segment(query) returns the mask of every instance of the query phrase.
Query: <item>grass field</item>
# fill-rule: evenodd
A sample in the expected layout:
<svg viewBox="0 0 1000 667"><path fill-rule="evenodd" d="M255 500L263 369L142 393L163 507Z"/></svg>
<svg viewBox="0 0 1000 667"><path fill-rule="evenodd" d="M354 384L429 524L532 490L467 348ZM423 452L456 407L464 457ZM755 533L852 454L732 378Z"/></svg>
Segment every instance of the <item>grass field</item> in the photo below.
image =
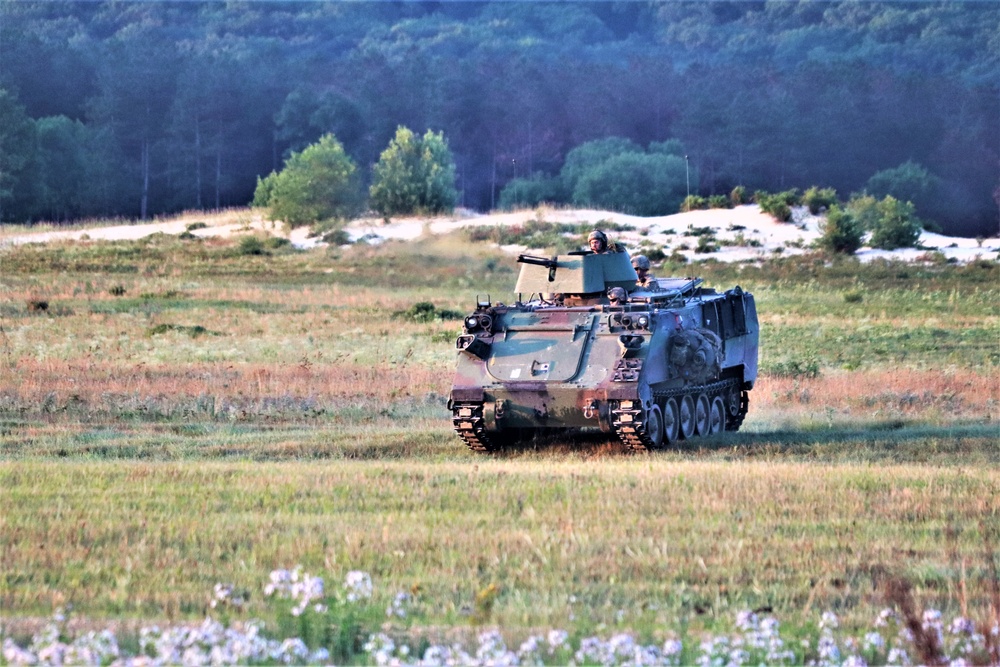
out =
<svg viewBox="0 0 1000 667"><path fill-rule="evenodd" d="M574 638L628 631L643 642L729 631L742 610L775 615L794 637L819 637L823 611L837 614L842 632L862 635L885 607L912 605L988 623L1000 617L1000 443L1000 267L989 262L955 265L861 264L817 258L777 259L764 266L712 264L662 268L657 275L694 273L722 289L738 284L756 295L762 325L761 380L751 395L751 412L740 432L648 455L628 455L610 440L558 441L489 457L468 453L451 431L446 405L459 322L448 318L472 308L477 294L507 300L516 275L513 259L458 235L404 244L299 251L265 240L258 255L236 240L185 240L159 235L142 241L51 244L0 249L0 528L2 633L23 644L55 609L71 607L79 629L114 624L134 643L138 624L196 621L204 617L218 582L249 594L246 604L224 608L227 622L261 618L273 637L303 636L312 648L323 644L341 661L370 662L361 645L388 622L385 611L402 591L411 605L405 619L390 617L393 631L421 642L497 626L511 643L544 629L563 628ZM352 571L366 572L374 582L372 598L348 616L342 604L309 623L260 593L272 570L297 567L326 578L331 592ZM411 309L417 302L433 302L438 318ZM797 650L795 661L816 658L815 646Z"/></svg>

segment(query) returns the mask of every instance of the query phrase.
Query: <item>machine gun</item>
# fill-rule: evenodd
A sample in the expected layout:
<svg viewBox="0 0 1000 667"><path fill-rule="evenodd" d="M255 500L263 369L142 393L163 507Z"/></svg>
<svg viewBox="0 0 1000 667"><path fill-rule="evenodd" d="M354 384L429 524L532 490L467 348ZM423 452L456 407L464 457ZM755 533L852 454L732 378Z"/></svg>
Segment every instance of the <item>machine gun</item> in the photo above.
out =
<svg viewBox="0 0 1000 667"><path fill-rule="evenodd" d="M520 254L517 259L518 263L530 264L549 268L548 281L552 283L555 279L555 271L558 266L558 262L555 257L549 258L542 257L524 254Z"/></svg>

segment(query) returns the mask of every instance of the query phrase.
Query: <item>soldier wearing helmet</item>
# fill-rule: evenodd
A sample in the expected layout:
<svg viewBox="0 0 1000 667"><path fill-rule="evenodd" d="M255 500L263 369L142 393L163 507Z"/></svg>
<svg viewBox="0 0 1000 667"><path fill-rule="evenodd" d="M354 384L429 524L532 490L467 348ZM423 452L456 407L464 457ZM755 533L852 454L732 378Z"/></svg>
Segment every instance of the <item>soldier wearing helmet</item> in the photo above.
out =
<svg viewBox="0 0 1000 667"><path fill-rule="evenodd" d="M621 287L612 287L607 292L610 303L613 306L619 306L624 305L628 297L626 290Z"/></svg>
<svg viewBox="0 0 1000 667"><path fill-rule="evenodd" d="M658 284L655 278L650 272L650 263L647 257L643 255L637 255L631 258L632 265L637 275L637 286L644 289L656 289Z"/></svg>
<svg viewBox="0 0 1000 667"><path fill-rule="evenodd" d="M599 230L593 230L588 237L588 241L591 251L598 254L608 252L609 248L608 239L605 233Z"/></svg>

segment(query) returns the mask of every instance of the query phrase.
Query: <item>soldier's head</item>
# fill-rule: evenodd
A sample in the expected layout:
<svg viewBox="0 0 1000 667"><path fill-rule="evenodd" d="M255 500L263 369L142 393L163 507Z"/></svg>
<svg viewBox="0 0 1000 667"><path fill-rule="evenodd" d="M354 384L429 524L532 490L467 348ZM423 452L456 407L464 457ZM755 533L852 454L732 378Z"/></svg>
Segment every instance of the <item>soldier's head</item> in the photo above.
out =
<svg viewBox="0 0 1000 667"><path fill-rule="evenodd" d="M638 277L639 281L645 281L648 275L650 268L650 263L647 257L643 255L638 255L632 258L632 265Z"/></svg>
<svg viewBox="0 0 1000 667"><path fill-rule="evenodd" d="M591 250L596 253L602 253L607 251L608 247L608 243L607 236L601 230L593 230L588 237L588 242Z"/></svg>
<svg viewBox="0 0 1000 667"><path fill-rule="evenodd" d="M625 289L621 287L613 287L608 290L608 296L612 305L621 305L627 300L627 293Z"/></svg>

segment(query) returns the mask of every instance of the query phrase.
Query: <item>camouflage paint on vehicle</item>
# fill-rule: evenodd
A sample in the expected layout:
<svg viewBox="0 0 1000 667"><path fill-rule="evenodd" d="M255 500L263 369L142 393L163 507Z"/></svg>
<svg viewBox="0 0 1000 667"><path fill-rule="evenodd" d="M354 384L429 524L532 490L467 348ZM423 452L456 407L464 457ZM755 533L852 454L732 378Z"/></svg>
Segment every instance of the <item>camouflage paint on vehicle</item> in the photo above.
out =
<svg viewBox="0 0 1000 667"><path fill-rule="evenodd" d="M457 338L458 360L450 401L456 433L474 450L491 451L543 433L612 432L631 449L659 448L680 439L739 429L747 412L750 392L756 380L759 330L753 296L737 287L723 293L703 287L701 279L677 278L656 280L650 287L639 287L627 252L600 253L581 252L551 257L519 256L521 267L514 304L482 302L464 321L464 332ZM628 298L616 305L607 296L609 289L624 288Z"/></svg>

